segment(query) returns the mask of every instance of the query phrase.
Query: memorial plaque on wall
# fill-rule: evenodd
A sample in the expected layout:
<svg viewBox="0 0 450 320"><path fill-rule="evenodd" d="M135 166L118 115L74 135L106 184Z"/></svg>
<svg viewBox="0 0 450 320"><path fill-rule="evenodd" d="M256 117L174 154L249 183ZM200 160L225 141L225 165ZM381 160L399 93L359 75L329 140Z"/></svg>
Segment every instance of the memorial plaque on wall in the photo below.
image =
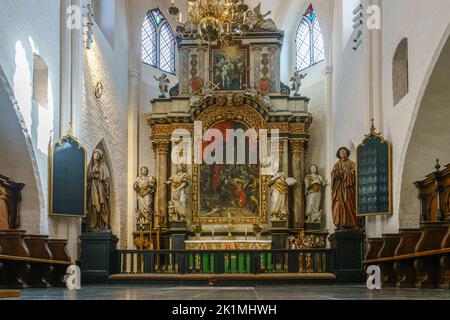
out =
<svg viewBox="0 0 450 320"><path fill-rule="evenodd" d="M357 148L357 213L359 216L372 215L387 215L392 214L392 147L390 143L383 138L381 134L376 132L372 125L371 131Z"/></svg>
<svg viewBox="0 0 450 320"><path fill-rule="evenodd" d="M86 212L86 198L87 194L86 189L87 159L87 155L86 151L74 137L70 133L53 146L51 154L50 173L50 202L49 206L51 215L59 216L84 217Z"/></svg>

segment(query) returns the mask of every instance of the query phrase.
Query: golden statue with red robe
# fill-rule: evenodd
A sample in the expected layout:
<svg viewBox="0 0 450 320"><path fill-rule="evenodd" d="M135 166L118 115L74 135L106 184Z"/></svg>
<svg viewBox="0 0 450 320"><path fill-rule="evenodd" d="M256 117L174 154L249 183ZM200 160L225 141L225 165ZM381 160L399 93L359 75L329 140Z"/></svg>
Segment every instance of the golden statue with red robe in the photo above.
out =
<svg viewBox="0 0 450 320"><path fill-rule="evenodd" d="M332 172L332 211L334 224L339 229L345 229L358 228L358 220L356 214L356 165L353 161L349 159L350 151L345 147L338 149L337 156L339 160L335 165Z"/></svg>

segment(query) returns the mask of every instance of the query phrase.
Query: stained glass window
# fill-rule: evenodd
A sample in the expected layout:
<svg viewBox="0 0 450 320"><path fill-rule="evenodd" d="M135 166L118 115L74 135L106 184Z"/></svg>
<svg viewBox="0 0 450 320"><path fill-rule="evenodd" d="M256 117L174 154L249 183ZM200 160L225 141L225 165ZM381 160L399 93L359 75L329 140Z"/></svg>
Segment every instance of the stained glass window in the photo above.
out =
<svg viewBox="0 0 450 320"><path fill-rule="evenodd" d="M324 44L321 30L318 19L312 4L311 3L302 18L297 30L296 39L296 70L303 70L324 60Z"/></svg>
<svg viewBox="0 0 450 320"><path fill-rule="evenodd" d="M142 62L168 73L175 74L175 54L176 46L175 37L169 23L159 9L153 9L148 12L145 17L142 29Z"/></svg>

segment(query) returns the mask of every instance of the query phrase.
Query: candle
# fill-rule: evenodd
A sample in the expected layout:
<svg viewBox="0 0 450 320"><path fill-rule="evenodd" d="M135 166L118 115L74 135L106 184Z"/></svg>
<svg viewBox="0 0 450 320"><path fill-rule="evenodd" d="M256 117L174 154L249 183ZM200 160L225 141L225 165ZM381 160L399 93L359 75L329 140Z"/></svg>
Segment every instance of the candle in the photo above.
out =
<svg viewBox="0 0 450 320"><path fill-rule="evenodd" d="M247 233L247 228L245 228L245 237L247 240L248 231Z"/></svg>
<svg viewBox="0 0 450 320"><path fill-rule="evenodd" d="M179 18L179 22L182 23L182 14L180 11Z"/></svg>
<svg viewBox="0 0 450 320"><path fill-rule="evenodd" d="M215 230L213 227L212 232L212 238L214 238L215 234Z"/></svg>

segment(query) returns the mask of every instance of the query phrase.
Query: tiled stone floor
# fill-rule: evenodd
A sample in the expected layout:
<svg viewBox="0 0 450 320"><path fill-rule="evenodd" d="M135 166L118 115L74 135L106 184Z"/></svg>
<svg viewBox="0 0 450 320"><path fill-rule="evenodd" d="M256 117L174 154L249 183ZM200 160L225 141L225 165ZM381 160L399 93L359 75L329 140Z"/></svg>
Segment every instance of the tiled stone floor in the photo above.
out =
<svg viewBox="0 0 450 320"><path fill-rule="evenodd" d="M183 287L131 285L116 285L112 286L87 286L79 291L71 291L64 289L28 289L23 291L20 300L376 300L380 299L387 300L450 300L450 290L410 289L385 288L379 291L371 291L361 286L267 286L245 287Z"/></svg>

